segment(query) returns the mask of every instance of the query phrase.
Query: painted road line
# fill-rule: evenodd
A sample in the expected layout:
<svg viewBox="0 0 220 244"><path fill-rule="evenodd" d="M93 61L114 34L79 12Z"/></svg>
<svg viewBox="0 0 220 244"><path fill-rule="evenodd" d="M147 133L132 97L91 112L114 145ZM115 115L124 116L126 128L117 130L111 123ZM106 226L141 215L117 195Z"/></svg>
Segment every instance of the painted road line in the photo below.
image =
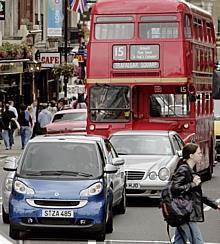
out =
<svg viewBox="0 0 220 244"><path fill-rule="evenodd" d="M150 243L154 244L152 243L157 244L170 244L170 241L149 241L139 240L141 241L133 240L105 240L105 242L103 243L107 244L111 244L118 243L122 244L127 243ZM210 242L206 242L203 244L220 244L220 242L216 243ZM98 241L97 243L99 243ZM189 243L188 241L187 243Z"/></svg>
<svg viewBox="0 0 220 244"><path fill-rule="evenodd" d="M0 235L0 244L12 244L14 243L10 241L2 235Z"/></svg>
<svg viewBox="0 0 220 244"><path fill-rule="evenodd" d="M211 208L212 207L206 206L204 209L204 211L209 211ZM215 202L220 203L220 199L216 199L218 200L215 200Z"/></svg>

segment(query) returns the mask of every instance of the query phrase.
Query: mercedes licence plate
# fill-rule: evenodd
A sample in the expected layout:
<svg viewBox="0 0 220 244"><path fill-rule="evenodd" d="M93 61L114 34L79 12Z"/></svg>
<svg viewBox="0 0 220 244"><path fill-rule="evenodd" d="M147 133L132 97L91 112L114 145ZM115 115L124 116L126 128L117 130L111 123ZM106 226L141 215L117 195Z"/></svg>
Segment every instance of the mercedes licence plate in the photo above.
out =
<svg viewBox="0 0 220 244"><path fill-rule="evenodd" d="M62 218L69 218L74 217L74 213L73 210L65 210L49 209L43 209L42 212L42 217L47 217Z"/></svg>
<svg viewBox="0 0 220 244"><path fill-rule="evenodd" d="M139 189L140 188L140 184L139 183L127 182L126 187L128 189Z"/></svg>

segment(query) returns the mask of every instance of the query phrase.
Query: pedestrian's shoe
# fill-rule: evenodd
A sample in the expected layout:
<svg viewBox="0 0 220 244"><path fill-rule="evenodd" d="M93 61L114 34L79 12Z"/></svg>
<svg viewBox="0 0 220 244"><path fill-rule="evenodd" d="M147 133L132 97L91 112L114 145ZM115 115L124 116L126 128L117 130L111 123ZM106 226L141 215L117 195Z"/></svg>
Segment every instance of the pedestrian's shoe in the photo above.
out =
<svg viewBox="0 0 220 244"><path fill-rule="evenodd" d="M9 148L7 146L5 150L9 150Z"/></svg>

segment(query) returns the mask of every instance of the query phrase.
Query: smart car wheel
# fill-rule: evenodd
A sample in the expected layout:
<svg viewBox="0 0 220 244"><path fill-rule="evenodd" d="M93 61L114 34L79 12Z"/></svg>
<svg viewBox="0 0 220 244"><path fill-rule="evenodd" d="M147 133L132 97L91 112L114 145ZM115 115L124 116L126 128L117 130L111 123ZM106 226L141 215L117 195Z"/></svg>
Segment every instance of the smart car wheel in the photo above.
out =
<svg viewBox="0 0 220 244"><path fill-rule="evenodd" d="M4 223L9 223L9 214L6 213L2 204L2 218Z"/></svg>
<svg viewBox="0 0 220 244"><path fill-rule="evenodd" d="M113 231L113 212L112 205L109 210L109 214L108 219L106 225L106 233L112 233Z"/></svg>
<svg viewBox="0 0 220 244"><path fill-rule="evenodd" d="M117 214L125 214L126 210L126 196L125 189L123 189L122 196L120 203L115 207L115 210Z"/></svg>
<svg viewBox="0 0 220 244"><path fill-rule="evenodd" d="M104 242L105 240L105 233L101 232L99 233L97 233L96 238L95 237L96 241L100 242Z"/></svg>
<svg viewBox="0 0 220 244"><path fill-rule="evenodd" d="M9 232L9 236L13 239L17 240L20 239L20 231L16 229L10 225Z"/></svg>

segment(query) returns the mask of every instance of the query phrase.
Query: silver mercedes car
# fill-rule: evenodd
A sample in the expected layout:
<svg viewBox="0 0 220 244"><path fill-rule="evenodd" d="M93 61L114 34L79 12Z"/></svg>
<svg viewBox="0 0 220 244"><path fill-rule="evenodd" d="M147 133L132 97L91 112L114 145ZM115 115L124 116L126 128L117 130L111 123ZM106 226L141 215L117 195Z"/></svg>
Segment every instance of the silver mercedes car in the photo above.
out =
<svg viewBox="0 0 220 244"><path fill-rule="evenodd" d="M110 137L111 142L120 156L125 160L126 182L126 194L136 194L143 193L149 195L155 196L159 195L161 190L167 185L173 173L182 154L182 150L184 143L180 136L175 131L157 130L142 131L140 130L131 130L127 131L122 131L114 133Z"/></svg>

